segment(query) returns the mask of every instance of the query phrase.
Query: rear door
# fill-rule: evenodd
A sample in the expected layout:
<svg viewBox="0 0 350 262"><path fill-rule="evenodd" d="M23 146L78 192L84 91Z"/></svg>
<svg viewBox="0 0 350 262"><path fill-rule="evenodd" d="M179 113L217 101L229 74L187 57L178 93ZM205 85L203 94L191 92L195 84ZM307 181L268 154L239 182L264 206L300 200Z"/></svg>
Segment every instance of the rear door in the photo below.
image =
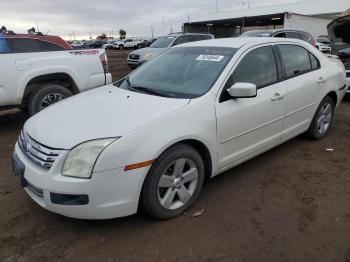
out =
<svg viewBox="0 0 350 262"><path fill-rule="evenodd" d="M243 58L239 61L237 66L228 80L216 106L218 146L219 150L218 156L219 160L218 164L220 169L226 169L244 160L260 153L272 147L280 142L286 103L286 88L284 83L280 81L280 68L277 62L276 54L271 46L266 46L253 49L246 53ZM225 90L238 82L244 82L256 84L258 88L257 97L253 98L242 98L232 99Z"/></svg>
<svg viewBox="0 0 350 262"><path fill-rule="evenodd" d="M324 79L324 73L322 75L320 63L316 57L313 54L303 47L295 44L279 44L278 46L279 52L284 70L285 83L288 95L287 100L286 115L284 123L284 130L282 135L282 139L286 139L298 133L304 132L309 126L312 120L316 105L315 100L319 97L318 94L321 87L326 84L326 79Z"/></svg>

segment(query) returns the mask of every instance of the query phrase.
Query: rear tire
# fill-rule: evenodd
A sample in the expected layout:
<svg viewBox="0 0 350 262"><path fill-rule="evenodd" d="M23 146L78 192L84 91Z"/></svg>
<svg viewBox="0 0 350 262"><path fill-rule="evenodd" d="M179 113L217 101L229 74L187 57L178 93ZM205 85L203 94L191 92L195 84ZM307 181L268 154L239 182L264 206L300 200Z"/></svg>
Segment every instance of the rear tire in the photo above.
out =
<svg viewBox="0 0 350 262"><path fill-rule="evenodd" d="M310 139L318 140L324 138L328 133L332 125L333 121L334 112L335 106L334 102L332 98L328 96L326 96L322 101L319 106L314 116L310 126L307 132L306 133L307 137L312 138Z"/></svg>
<svg viewBox="0 0 350 262"><path fill-rule="evenodd" d="M141 201L143 209L151 216L158 219L169 219L180 215L197 201L203 186L204 178L204 164L202 158L196 150L185 144L178 144L168 149L163 153L160 156L152 166L148 173L143 186L141 196Z"/></svg>
<svg viewBox="0 0 350 262"><path fill-rule="evenodd" d="M44 109L52 104L64 99L73 95L73 94L70 90L59 84L47 83L48 84L44 84L37 89L30 97L29 101L28 102L28 112L32 115L33 115Z"/></svg>

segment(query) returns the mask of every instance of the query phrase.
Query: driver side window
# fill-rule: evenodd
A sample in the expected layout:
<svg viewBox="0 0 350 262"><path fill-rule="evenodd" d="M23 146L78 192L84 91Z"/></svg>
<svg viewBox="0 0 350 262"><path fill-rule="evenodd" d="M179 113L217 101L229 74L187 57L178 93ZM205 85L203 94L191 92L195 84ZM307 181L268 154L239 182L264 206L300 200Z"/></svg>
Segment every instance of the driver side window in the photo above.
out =
<svg viewBox="0 0 350 262"><path fill-rule="evenodd" d="M231 99L226 90L234 85L234 84L239 82L255 84L257 87L259 89L278 82L278 77L277 68L273 51L271 46L266 46L255 49L247 54L239 63L235 70L226 83L226 84L220 99L220 103Z"/></svg>

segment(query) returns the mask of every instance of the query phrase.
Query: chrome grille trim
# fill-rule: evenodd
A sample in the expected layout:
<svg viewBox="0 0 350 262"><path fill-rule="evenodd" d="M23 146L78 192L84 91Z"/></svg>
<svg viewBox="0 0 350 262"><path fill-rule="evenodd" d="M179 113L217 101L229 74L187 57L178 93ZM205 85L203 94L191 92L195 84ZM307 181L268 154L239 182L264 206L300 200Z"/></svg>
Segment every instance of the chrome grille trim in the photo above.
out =
<svg viewBox="0 0 350 262"><path fill-rule="evenodd" d="M44 168L49 169L50 169L53 164L59 155L61 151L60 149L54 149L43 145L36 141L32 138L24 131L22 130L21 132L18 140L18 144L23 153L34 162Z"/></svg>

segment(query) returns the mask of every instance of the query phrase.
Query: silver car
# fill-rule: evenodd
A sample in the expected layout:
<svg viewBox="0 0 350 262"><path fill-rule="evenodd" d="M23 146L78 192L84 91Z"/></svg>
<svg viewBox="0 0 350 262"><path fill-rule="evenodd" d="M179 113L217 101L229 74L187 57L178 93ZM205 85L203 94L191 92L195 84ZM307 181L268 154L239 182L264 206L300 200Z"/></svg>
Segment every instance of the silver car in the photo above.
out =
<svg viewBox="0 0 350 262"><path fill-rule="evenodd" d="M134 69L147 61L152 59L159 54L162 53L171 47L174 46L185 43L212 39L215 37L210 34L186 33L184 34L172 34L165 36L160 37L154 42L149 47L136 50L130 53L127 60L130 67Z"/></svg>

